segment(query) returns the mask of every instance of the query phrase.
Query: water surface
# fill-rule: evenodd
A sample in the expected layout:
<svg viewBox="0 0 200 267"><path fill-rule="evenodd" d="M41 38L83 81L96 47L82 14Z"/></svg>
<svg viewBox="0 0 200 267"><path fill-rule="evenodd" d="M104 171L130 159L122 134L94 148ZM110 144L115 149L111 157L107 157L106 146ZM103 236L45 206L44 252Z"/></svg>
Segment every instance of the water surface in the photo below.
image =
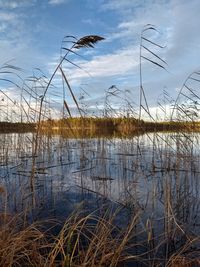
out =
<svg viewBox="0 0 200 267"><path fill-rule="evenodd" d="M193 231L198 231L199 224L200 192L200 166L199 133L146 133L146 134L129 138L111 138L103 137L86 139L80 138L69 139L59 135L50 136L44 135L40 137L39 150L36 158L35 171L35 191L36 207L44 212L48 218L53 210L56 216L67 213L68 209L73 210L80 202L87 200L91 206L100 198L124 207L133 212L142 211L144 220L148 218L158 221L166 215L171 216L175 215L182 223L193 224ZM0 184L4 187L6 194L1 192L2 211L7 204L7 210L11 212L22 211L31 208L33 194L31 190L30 181L33 159L33 150L35 133L18 133L13 134L0 134Z"/></svg>

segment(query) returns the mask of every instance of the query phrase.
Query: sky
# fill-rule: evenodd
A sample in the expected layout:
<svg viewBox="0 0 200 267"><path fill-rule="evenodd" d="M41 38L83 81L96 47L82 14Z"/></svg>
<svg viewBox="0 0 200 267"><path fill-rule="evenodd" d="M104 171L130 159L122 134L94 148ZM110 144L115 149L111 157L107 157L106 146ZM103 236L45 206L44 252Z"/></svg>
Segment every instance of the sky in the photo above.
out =
<svg viewBox="0 0 200 267"><path fill-rule="evenodd" d="M151 40L163 46L163 50L149 43L144 43L150 50L167 62L165 70L144 59L142 61L143 86L148 104L154 114L159 101L163 101L163 92L167 92L168 98L176 99L179 91L185 79L191 72L200 69L200 36L199 32L200 18L200 0L73 0L0 0L0 66L6 63L22 68L20 75L24 78L37 73L40 68L46 77L50 77L59 61L60 57L61 43L64 37L70 35L80 38L86 35L99 35L106 39L96 44L94 48L87 49L83 48L77 52L82 56L72 55L68 58L82 69L65 62L63 68L76 97L80 99L81 104L86 108L90 108L94 111L105 106L105 100L106 90L114 85L120 90L119 97L110 97L109 101L116 107L125 106L128 102L134 105L137 113L139 104L140 74L139 53L141 32L146 24L155 25L157 31L151 30L144 35ZM54 93L51 97L57 109L61 108L62 104L59 100L63 94L61 74L60 73L53 79L54 89L50 88ZM13 99L18 100L19 94L13 86L0 82L0 89L7 93ZM74 107L73 100L66 91L65 98L70 107ZM159 63L159 59L143 51L144 56ZM65 42L64 46L71 45ZM2 73L1 78L6 74ZM195 85L197 90L199 86Z"/></svg>

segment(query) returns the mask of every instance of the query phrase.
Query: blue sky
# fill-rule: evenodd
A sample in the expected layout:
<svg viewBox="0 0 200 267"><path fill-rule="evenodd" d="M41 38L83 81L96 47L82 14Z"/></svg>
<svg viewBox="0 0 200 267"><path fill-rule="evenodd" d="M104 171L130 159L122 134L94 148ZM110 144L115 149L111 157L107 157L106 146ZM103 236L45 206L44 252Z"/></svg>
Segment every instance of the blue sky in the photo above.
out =
<svg viewBox="0 0 200 267"><path fill-rule="evenodd" d="M196 0L187 1L182 0L83 0L0 0L0 59L1 65L8 61L24 69L22 76L26 77L32 74L35 68L40 68L49 77L59 60L61 43L64 36L73 35L79 38L85 35L93 34L105 37L105 41L97 44L94 49L84 49L79 51L84 58L74 57L70 58L85 71L76 68L69 65L63 67L77 97L83 93L82 88L90 95L85 95L85 104L94 108L97 102L101 107L104 103L105 90L115 84L120 90L127 92L129 101L135 103L136 110L139 100L139 53L140 33L145 24L150 23L156 25L160 33L152 33L147 37L166 46L163 50L153 50L168 62L168 73L147 62L143 62L143 81L148 102L152 109L157 106L157 102L165 89L175 99L184 80L192 71L200 69L200 37L199 32L200 18L199 14L200 8L200 1ZM58 74L53 82L57 88L57 94L62 96L61 80ZM66 95L69 104L73 105L73 101ZM115 99L119 105L123 103L122 99Z"/></svg>

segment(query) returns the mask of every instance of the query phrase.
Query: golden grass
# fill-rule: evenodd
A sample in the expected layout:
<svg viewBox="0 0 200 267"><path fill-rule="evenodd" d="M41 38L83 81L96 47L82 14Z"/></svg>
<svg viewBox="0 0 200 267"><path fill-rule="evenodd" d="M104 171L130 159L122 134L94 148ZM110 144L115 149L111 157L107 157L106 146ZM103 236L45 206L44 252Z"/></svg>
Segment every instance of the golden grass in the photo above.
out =
<svg viewBox="0 0 200 267"><path fill-rule="evenodd" d="M115 219L115 215L108 217L108 213L107 211L103 217L99 217L93 214L82 216L80 212L71 215L66 221L57 236L52 236L46 231L41 230L44 225L44 222L33 223L29 225L25 225L21 215L11 216L7 216L6 222L1 220L0 231L0 266L4 267L13 266L35 266L40 267L67 266L115 266L126 259L124 252L125 251L133 229L138 219L138 214L134 216L132 221L128 226L125 232L122 232L113 225L113 220ZM49 225L52 223L49 220ZM54 226L57 225L54 221Z"/></svg>
<svg viewBox="0 0 200 267"><path fill-rule="evenodd" d="M168 259L164 258L159 260L153 257L148 257L157 251L161 244L154 247L150 246L146 251L141 252L134 250L134 247L147 247L150 242L148 229L147 232L147 240L139 241L142 243L132 243L142 232L138 231L137 227L140 220L141 212L134 214L127 226L121 229L116 226L114 222L118 213L106 209L100 217L93 213L86 215L82 214L80 210L70 215L62 227L60 223L51 220L47 221L31 223L32 224L25 223L24 215L20 214L15 216L7 215L7 221L1 221L0 228L0 267L21 266L49 267L60 266L93 267L100 266L109 267L124 266L128 263L131 264L135 263L142 264L141 266L151 266L184 267L199 266L200 262L198 256L189 258L190 254L183 256L185 251L189 244L184 244L181 249L171 254ZM56 235L52 235L51 229L56 226L61 227ZM161 262L166 262L166 265L161 265Z"/></svg>
<svg viewBox="0 0 200 267"><path fill-rule="evenodd" d="M189 259L186 257L180 257L182 256L179 257L171 262L170 263L170 264L166 266L171 267L189 267L200 266L200 260L198 259L193 260Z"/></svg>
<svg viewBox="0 0 200 267"><path fill-rule="evenodd" d="M45 257L42 255L41 250L45 249L45 235L39 229L39 228L36 222L28 226L24 226L20 216L15 216L13 217L8 215L5 222L0 226L0 266L4 267L17 266L44 266L45 262Z"/></svg>

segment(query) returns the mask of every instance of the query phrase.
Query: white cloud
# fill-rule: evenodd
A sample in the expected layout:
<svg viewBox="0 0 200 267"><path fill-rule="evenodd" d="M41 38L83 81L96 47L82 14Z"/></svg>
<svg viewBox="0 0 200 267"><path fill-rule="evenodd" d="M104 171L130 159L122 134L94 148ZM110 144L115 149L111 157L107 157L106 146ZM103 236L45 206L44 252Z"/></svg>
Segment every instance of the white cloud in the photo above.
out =
<svg viewBox="0 0 200 267"><path fill-rule="evenodd" d="M66 0L50 0L48 3L51 5L57 5L62 4L66 2Z"/></svg>
<svg viewBox="0 0 200 267"><path fill-rule="evenodd" d="M141 0L125 0L121 1L117 0L106 0L102 6L102 9L113 10L117 10L121 12L125 12L124 11L131 8L132 7L137 7L140 3L141 5Z"/></svg>
<svg viewBox="0 0 200 267"><path fill-rule="evenodd" d="M66 70L71 80L80 81L85 78L89 78L90 76L93 78L97 78L121 76L129 74L133 72L138 66L138 49L135 47L127 47L127 48L119 50L111 54L95 56L89 61L86 62L82 61L76 61L75 63L82 68L82 70L69 66ZM49 64L49 70L52 71L52 67L55 67L56 63L57 62L53 62Z"/></svg>
<svg viewBox="0 0 200 267"><path fill-rule="evenodd" d="M15 20L17 17L17 15L13 13L9 12L2 12L1 10L0 15L0 21L9 22Z"/></svg>
<svg viewBox="0 0 200 267"><path fill-rule="evenodd" d="M36 2L36 0L16 0L18 1L10 0L0 0L0 8L15 9L21 7L29 6L35 4Z"/></svg>
<svg viewBox="0 0 200 267"><path fill-rule="evenodd" d="M131 71L132 69L138 65L138 63L134 58L134 54L138 54L136 53L138 52L131 48L128 49L119 51L115 53L106 55L97 56L93 58L90 62L85 63L81 63L80 65L83 69L84 70L90 73L92 77L104 77L122 75L126 74L126 73ZM80 77L86 77L88 73L85 73L79 70L77 70L77 72L73 74L75 78Z"/></svg>

